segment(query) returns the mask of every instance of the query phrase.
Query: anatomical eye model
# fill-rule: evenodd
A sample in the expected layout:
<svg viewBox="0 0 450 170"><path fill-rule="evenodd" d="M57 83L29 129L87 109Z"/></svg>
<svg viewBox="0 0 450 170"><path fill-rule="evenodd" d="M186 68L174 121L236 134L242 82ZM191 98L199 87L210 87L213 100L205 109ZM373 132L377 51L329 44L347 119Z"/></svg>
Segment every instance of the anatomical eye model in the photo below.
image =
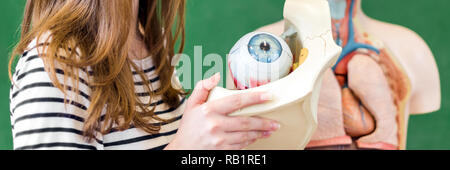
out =
<svg viewBox="0 0 450 170"><path fill-rule="evenodd" d="M267 63L272 63L274 62L281 57L283 49L279 40L276 39L276 37L270 35L265 33L261 33L252 37L249 42L248 47L249 52L252 57L256 60L260 62Z"/></svg>
<svg viewBox="0 0 450 170"><path fill-rule="evenodd" d="M328 3L324 0L286 0L284 16L288 22L284 33L280 37L268 32L252 32L242 37L231 50L228 59L229 70L227 74L227 81L235 84L227 83L228 89L218 87L211 91L208 101L220 99L227 96L261 91L273 94L272 100L263 104L247 107L230 114L230 116L256 116L277 121L281 124L280 129L272 134L270 138L259 140L246 148L259 150L274 149L304 149L311 138L317 126L317 111L318 97L320 90L320 83L326 69L332 68L342 49L334 41L332 35ZM287 38L285 42L281 37ZM236 85L238 90L233 90Z"/></svg>
<svg viewBox="0 0 450 170"><path fill-rule="evenodd" d="M260 86L284 77L289 74L293 63L293 59L291 51L285 41L278 37L269 33L259 32L254 32L246 35L238 41L231 51L228 60L229 65L235 85L239 89L246 89Z"/></svg>

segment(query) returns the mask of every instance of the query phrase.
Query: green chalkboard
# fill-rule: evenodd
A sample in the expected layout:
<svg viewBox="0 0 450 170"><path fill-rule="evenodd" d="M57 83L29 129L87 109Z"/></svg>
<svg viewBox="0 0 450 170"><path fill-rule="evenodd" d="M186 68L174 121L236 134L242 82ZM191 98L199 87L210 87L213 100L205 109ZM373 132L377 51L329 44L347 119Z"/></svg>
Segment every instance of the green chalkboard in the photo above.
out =
<svg viewBox="0 0 450 170"><path fill-rule="evenodd" d="M10 52L14 46L17 41L20 32L19 26L21 22L24 5L25 4L23 0L5 0L0 2L0 23L0 66L0 106L0 149L12 149L11 123L9 117L10 113L9 106L9 95L10 83L8 75L8 63Z"/></svg>
<svg viewBox="0 0 450 170"><path fill-rule="evenodd" d="M450 57L450 22L448 9L450 5L450 0L363 0L363 8L370 17L404 26L417 32L427 41L436 57L437 62L440 69L442 85L442 109L438 112L427 115L411 117L408 136L408 149L450 149L450 126L449 101L450 93L447 87L450 82ZM243 35L260 27L282 19L284 0L188 0L187 15L187 41L185 53L192 57L194 56L194 46L201 46L203 55L214 53L224 57L235 42ZM1 0L0 5L0 56L2 56L0 64L0 115L0 149L12 149L12 143L11 130L9 116L9 89L10 85L7 74L7 62L10 51L17 39L24 2L24 0ZM203 67L204 72L209 67Z"/></svg>

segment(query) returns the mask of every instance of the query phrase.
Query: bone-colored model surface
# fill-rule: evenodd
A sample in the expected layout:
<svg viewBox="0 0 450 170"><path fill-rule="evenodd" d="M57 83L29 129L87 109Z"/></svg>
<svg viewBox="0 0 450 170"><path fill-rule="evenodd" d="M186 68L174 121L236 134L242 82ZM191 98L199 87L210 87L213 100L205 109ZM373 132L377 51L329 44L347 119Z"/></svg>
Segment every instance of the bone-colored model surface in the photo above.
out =
<svg viewBox="0 0 450 170"><path fill-rule="evenodd" d="M308 145L308 149L405 149L408 121L410 114L422 114L435 111L440 108L441 100L440 83L438 69L432 53L422 38L412 31L406 28L372 19L365 15L361 8L361 0L328 0L331 9L334 39L344 48L342 55L333 69L327 70L323 81L318 110L318 127ZM276 35L282 35L286 21L285 20L262 28L258 30L270 32ZM300 14L303 9L299 8L295 10ZM298 0L286 0L289 2Z"/></svg>
<svg viewBox="0 0 450 170"><path fill-rule="evenodd" d="M208 100L213 100L225 97L230 95L255 91L264 91L271 92L274 96L274 100L268 103L246 108L230 115L235 116L259 116L275 120L281 123L281 128L269 138L260 140L245 149L304 149L314 132L317 126L317 107L319 98L320 86L322 83L322 78L326 70L335 64L341 51L341 47L337 46L332 37L330 11L328 4L326 0L288 0L285 5L284 14L285 18L288 22L286 24L287 31L292 33L290 44L302 45L292 49L293 55L298 56L301 54L296 51L308 51L308 53L302 53L305 57L303 62L297 69L287 76L281 79L262 86L245 90L232 90L221 88L214 89L210 95Z"/></svg>

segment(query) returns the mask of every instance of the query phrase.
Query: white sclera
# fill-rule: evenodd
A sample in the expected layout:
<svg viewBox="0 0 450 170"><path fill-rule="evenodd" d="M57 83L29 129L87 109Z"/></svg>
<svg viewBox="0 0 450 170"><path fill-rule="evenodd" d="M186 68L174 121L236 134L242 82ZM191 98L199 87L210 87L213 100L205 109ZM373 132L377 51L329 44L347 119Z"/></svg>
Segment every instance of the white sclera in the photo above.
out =
<svg viewBox="0 0 450 170"><path fill-rule="evenodd" d="M259 82L272 82L280 79L288 75L291 69L293 62L293 58L292 53L289 47L285 41L279 37L267 32L253 32L246 35L239 40L231 50L228 58L228 62L233 78L240 84L248 88L253 88L251 80ZM249 49L249 45L251 40L255 37L261 35L268 36L275 40L281 47L281 52L280 56L276 59L270 62L262 62L255 59L255 55L250 54Z"/></svg>

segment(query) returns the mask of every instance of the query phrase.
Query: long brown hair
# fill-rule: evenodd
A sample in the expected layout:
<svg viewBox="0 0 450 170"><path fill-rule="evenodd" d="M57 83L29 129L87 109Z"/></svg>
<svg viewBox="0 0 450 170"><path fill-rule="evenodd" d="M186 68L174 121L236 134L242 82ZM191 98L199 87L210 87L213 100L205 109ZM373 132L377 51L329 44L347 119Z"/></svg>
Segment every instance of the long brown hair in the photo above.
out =
<svg viewBox="0 0 450 170"><path fill-rule="evenodd" d="M112 129L114 124L121 130L128 129L131 124L153 134L159 132L160 126L148 124L149 118L165 122L172 121L159 118L154 113L154 107L151 107L151 101L141 101L135 92L132 67L136 70L144 81L146 91L152 96L161 95L163 100L171 107L177 107L180 103L180 96L185 95L182 90L174 88L171 83L174 68L171 63L177 41L181 37L178 53L183 51L185 35L184 29L185 7L185 0L139 0L138 29L142 36L156 67L156 72L159 76L161 87L156 91L152 90L145 75L143 70L139 70L128 55L130 46L129 37L132 13L132 1L126 0L27 0L24 16L20 41L13 52L9 64L9 74L12 81L12 68L17 56L26 51L28 46L35 38L44 37L47 32L51 35L45 41L45 50L39 52L40 57L44 60L45 66L54 85L66 93L68 89L66 83L70 80L75 83L75 87L70 90L78 91L79 75L79 70L91 70L88 83L90 88L90 104L87 110L88 116L84 124L84 133L90 140L94 137L96 132L106 133ZM57 65L64 70L64 84L57 79L55 69ZM105 124L100 127L102 112L106 106L106 113L103 120ZM140 108L139 113L136 107Z"/></svg>

